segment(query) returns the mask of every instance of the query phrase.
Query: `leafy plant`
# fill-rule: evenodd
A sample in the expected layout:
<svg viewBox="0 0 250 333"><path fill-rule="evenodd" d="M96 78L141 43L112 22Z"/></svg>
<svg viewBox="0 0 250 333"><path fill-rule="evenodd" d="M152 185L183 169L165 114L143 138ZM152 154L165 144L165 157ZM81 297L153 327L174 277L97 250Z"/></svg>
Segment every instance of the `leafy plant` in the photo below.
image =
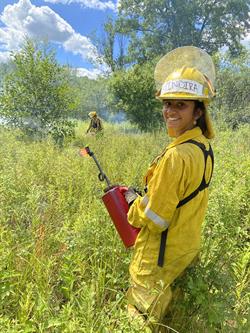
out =
<svg viewBox="0 0 250 333"><path fill-rule="evenodd" d="M67 68L58 65L55 59L55 55L53 50L43 44L36 44L33 40L27 39L21 51L12 55L13 59L14 67L13 71L6 75L4 79L3 89L0 96L0 115L4 120L7 125L18 128L28 135L35 137L46 137L50 131L55 131L55 123L57 123L57 133L60 125L65 135L74 126L68 119L71 113L77 106L77 101L74 90L71 84L70 74Z"/></svg>
<svg viewBox="0 0 250 333"><path fill-rule="evenodd" d="M162 119L160 111L161 107L159 102L155 98L155 88L153 76L153 64L148 63L141 66L137 65L126 71L122 71L116 72L110 80L109 84L115 100L117 110L122 110L126 113L127 119L131 121L131 123L136 124L140 130L144 131L157 129L160 125Z"/></svg>

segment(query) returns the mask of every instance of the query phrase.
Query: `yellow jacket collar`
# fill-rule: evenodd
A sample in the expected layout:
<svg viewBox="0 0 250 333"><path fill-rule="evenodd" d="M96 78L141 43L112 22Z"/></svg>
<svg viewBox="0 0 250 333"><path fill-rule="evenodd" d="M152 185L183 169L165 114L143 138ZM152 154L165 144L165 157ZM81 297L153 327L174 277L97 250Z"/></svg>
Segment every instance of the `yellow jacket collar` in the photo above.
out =
<svg viewBox="0 0 250 333"><path fill-rule="evenodd" d="M167 146L167 149L174 147L186 141L191 139L195 139L197 137L202 135L202 131L201 130L198 126L190 130L188 130L178 137L172 142Z"/></svg>

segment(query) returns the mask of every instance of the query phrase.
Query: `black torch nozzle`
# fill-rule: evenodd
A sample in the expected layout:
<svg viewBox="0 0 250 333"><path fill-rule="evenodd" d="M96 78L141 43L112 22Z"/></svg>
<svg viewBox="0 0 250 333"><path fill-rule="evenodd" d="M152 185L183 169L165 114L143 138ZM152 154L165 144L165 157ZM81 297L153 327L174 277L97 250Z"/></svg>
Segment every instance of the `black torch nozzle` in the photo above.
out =
<svg viewBox="0 0 250 333"><path fill-rule="evenodd" d="M98 161L95 156L94 152L91 151L89 147L90 146L85 146L84 149L84 154L91 156L94 160L100 172L98 176L98 178L100 181L104 181L105 180L108 186L108 187L112 187L111 186L110 182L108 178L103 171Z"/></svg>

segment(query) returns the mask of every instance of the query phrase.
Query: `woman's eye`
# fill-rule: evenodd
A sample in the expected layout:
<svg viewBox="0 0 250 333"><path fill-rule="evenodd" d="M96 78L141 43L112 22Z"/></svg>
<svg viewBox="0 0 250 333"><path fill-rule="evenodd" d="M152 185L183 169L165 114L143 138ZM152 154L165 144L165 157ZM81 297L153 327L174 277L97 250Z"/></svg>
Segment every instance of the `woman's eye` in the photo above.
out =
<svg viewBox="0 0 250 333"><path fill-rule="evenodd" d="M169 102L164 102L164 106L166 107L170 107L171 103Z"/></svg>

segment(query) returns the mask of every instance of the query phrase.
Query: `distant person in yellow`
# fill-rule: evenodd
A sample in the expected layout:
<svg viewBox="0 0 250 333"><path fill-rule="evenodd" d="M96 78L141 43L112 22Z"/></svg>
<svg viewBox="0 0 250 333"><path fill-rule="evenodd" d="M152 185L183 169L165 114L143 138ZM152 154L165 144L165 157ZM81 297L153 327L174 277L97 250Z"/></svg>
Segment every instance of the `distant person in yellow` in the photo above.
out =
<svg viewBox="0 0 250 333"><path fill-rule="evenodd" d="M88 115L91 120L88 128L86 132L87 135L89 133L96 134L99 132L99 133L103 131L103 128L102 123L99 117L98 117L96 112L90 112Z"/></svg>
<svg viewBox="0 0 250 333"><path fill-rule="evenodd" d="M168 130L168 134L173 140L151 164L144 178L145 190L145 196L139 196L130 189L124 194L130 206L128 214L128 221L132 226L141 228L136 241L132 260L130 266L131 283L127 294L129 315L135 319L151 318L151 324L147 328L151 332L159 332L159 324L163 322L173 296L173 283L197 257L200 249L201 237L201 225L204 220L208 202L208 187L212 176L213 166L213 154L209 141L214 135L207 108L209 103L215 95L212 83L215 77L214 65L211 58L206 52L194 47L182 47L172 51L160 60L155 69L155 79L160 87L156 97L162 101L162 114Z"/></svg>

